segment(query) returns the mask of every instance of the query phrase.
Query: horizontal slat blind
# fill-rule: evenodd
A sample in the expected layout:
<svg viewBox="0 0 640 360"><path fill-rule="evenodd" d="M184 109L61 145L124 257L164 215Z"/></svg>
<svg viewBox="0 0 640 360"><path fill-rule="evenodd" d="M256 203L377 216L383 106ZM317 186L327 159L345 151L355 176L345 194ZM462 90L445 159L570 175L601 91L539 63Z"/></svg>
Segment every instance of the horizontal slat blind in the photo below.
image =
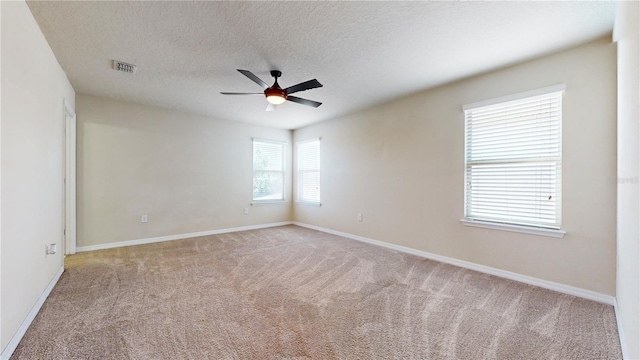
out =
<svg viewBox="0 0 640 360"><path fill-rule="evenodd" d="M561 143L562 91L549 93L465 110L465 157L466 171L465 218L469 219L546 228L559 229L561 224L561 180L562 148Z"/></svg>
<svg viewBox="0 0 640 360"><path fill-rule="evenodd" d="M298 200L316 203L320 203L320 140L312 140L310 141L301 142L297 144L298 191L297 192Z"/></svg>
<svg viewBox="0 0 640 360"><path fill-rule="evenodd" d="M253 148L254 170L279 171L283 171L284 163L284 143L272 142L261 140L253 140Z"/></svg>
<svg viewBox="0 0 640 360"><path fill-rule="evenodd" d="M253 199L258 201L263 200L284 200L284 160L285 144L281 142L253 139Z"/></svg>

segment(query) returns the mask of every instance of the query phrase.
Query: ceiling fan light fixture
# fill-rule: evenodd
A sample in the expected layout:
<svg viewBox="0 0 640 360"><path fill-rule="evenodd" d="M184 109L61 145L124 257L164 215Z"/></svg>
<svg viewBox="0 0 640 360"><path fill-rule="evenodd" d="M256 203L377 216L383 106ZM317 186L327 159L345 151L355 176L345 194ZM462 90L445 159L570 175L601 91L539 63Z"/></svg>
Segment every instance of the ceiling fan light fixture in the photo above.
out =
<svg viewBox="0 0 640 360"><path fill-rule="evenodd" d="M284 90L277 88L273 87L265 90L265 92L266 98L268 102L275 105L279 105L285 102L287 98L286 94Z"/></svg>

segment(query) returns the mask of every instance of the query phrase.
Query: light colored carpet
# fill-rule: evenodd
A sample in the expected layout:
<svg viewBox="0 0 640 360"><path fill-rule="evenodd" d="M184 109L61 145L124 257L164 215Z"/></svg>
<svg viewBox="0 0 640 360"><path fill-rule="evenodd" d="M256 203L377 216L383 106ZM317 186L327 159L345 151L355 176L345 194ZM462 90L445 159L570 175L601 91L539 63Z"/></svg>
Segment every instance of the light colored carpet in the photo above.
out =
<svg viewBox="0 0 640 360"><path fill-rule="evenodd" d="M613 307L331 235L295 226L280 227L84 253L67 257L66 270L11 359L469 359L620 359L621 355Z"/></svg>

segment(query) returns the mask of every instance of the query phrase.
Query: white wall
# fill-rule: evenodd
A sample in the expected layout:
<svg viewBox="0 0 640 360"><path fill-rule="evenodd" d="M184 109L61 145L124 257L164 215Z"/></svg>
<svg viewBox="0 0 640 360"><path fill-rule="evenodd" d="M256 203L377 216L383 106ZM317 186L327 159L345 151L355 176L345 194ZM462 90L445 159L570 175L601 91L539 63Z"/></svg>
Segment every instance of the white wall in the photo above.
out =
<svg viewBox="0 0 640 360"><path fill-rule="evenodd" d="M1 325L0 348L4 350L53 277L63 265L62 251L55 255L45 256L45 244L56 243L62 249L63 215L64 128L63 97L73 106L75 93L41 32L25 2L21 1L12 2L2 1L0 5L1 11L2 76L1 141L1 237L2 241L1 266Z"/></svg>
<svg viewBox="0 0 640 360"><path fill-rule="evenodd" d="M295 130L294 141L321 136L321 207L294 206L294 220L300 222L370 238L610 295L615 295L616 245L615 235L616 187L616 50L609 39L602 40L518 65L427 91L344 117ZM553 85L566 82L563 111L563 228L568 234L561 239L462 226L464 189L463 141L464 129L462 105L474 102ZM356 213L363 213L363 222L356 222Z"/></svg>
<svg viewBox="0 0 640 360"><path fill-rule="evenodd" d="M287 151L291 152L292 131L255 126L237 122L219 120L163 109L79 94L77 100L77 243L79 247L244 226L289 221L291 216L290 180L286 187L286 198L290 201L283 205L251 206L252 196L252 137L288 142ZM148 214L148 223L140 223L141 214ZM289 179L291 166L289 158L286 168ZM245 207L249 207L249 215L242 214Z"/></svg>
<svg viewBox="0 0 640 360"><path fill-rule="evenodd" d="M618 258L617 289L616 294L623 333L625 337L629 359L640 359L640 245L640 194L639 190L640 148L640 37L640 6L638 2L620 2L616 18L615 38L618 48L618 134L617 229L617 246Z"/></svg>

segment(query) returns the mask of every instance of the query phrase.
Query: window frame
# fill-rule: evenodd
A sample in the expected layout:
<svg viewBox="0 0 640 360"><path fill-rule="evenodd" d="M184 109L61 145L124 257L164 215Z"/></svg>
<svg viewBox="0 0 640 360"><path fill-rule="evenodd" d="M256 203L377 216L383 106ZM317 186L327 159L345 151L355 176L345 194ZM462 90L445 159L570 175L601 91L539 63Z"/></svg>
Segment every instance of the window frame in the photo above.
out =
<svg viewBox="0 0 640 360"><path fill-rule="evenodd" d="M312 138L296 142L296 203L314 206L321 206L321 154L320 155L321 147L321 137ZM311 143L316 141L318 144L318 160L317 158L318 165L317 169L308 169L302 170L300 164L300 146ZM317 201L312 199L304 198L302 175L303 172L316 172L318 175L318 197Z"/></svg>
<svg viewBox="0 0 640 360"><path fill-rule="evenodd" d="M286 141L271 140L259 138L252 138L252 200L251 205L283 204L287 202L286 197L286 184L287 186L286 169L287 143ZM256 172L267 173L281 173L282 179L282 198L278 199L258 199L254 198L254 192L253 187L255 186ZM278 145L282 147L281 170L255 170L255 149L256 143Z"/></svg>
<svg viewBox="0 0 640 360"><path fill-rule="evenodd" d="M563 166L562 161L562 124L563 120L562 111L562 107L564 100L564 93L566 89L566 84L559 84L552 86L538 89L469 104L463 106L464 117L464 216L460 221L465 225L469 226L524 233L545 236L561 238L567 233L562 230L562 171ZM520 224L516 222L488 220L470 217L468 209L468 195L469 185L468 172L468 148L469 144L467 116L468 112L481 108L504 104L514 101L525 101L530 98L552 94L555 93L560 93L560 101L559 108L560 114L558 135L559 139L559 173L556 177L556 185L559 192L559 196L556 203L557 221L558 227L548 227L532 225ZM504 163L509 163L508 159L503 159Z"/></svg>

